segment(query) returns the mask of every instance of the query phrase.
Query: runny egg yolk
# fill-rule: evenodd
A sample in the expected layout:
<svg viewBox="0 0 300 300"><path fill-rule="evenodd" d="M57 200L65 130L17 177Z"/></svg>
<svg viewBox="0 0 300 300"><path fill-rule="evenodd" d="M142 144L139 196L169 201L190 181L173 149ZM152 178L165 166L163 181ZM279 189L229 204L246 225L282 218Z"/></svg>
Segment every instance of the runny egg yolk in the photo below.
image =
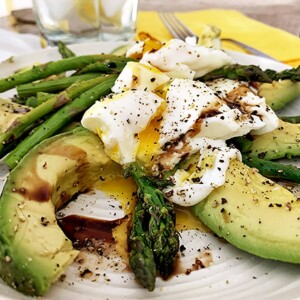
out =
<svg viewBox="0 0 300 300"><path fill-rule="evenodd" d="M118 200L123 211L124 211L125 215L129 215L133 213L133 210L136 204L136 197L137 187L133 177L125 178L121 175L122 171L121 170L111 177L105 180L100 180L95 184L94 188L100 190L105 193L107 197L112 198ZM122 258L124 262L128 264L128 249L127 251L128 243L127 244L128 236L128 229L130 218L125 218L123 222L119 225L114 228L112 233L114 239L116 243L116 250Z"/></svg>
<svg viewBox="0 0 300 300"><path fill-rule="evenodd" d="M203 224L191 211L189 208L179 207L181 206L175 206L176 220L176 229L180 231L187 230L197 230L203 232L210 232L210 229Z"/></svg>
<svg viewBox="0 0 300 300"><path fill-rule="evenodd" d="M151 166L153 161L154 156L161 152L161 147L158 142L160 137L160 124L162 119L161 114L165 108L164 103L157 112L157 116L152 119L148 125L143 131L139 133L139 146L137 152L137 160L141 162L146 168Z"/></svg>
<svg viewBox="0 0 300 300"><path fill-rule="evenodd" d="M126 178L120 175L107 179L103 181L98 181L95 185L95 189L101 190L104 193L109 197L118 200L123 210L126 215L132 213L133 208L135 207L136 199L135 194L136 196L137 187L132 177Z"/></svg>

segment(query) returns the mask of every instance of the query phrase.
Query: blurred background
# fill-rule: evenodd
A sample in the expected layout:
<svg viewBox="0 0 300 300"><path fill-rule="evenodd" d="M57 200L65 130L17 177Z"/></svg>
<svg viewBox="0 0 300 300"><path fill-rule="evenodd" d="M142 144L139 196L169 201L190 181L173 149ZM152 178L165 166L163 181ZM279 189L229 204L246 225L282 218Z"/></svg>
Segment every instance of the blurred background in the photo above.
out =
<svg viewBox="0 0 300 300"><path fill-rule="evenodd" d="M235 9L240 11L252 18L258 20L275 27L283 29L300 37L300 0L228 0L167 0L163 1L159 0L139 0L139 10L179 11L184 11L214 8L218 8ZM34 23L32 12L29 8L33 5L31 0L0 0L0 27L5 28L13 29L18 32L26 32L37 33L37 29ZM12 14L12 17L6 17L11 14Z"/></svg>

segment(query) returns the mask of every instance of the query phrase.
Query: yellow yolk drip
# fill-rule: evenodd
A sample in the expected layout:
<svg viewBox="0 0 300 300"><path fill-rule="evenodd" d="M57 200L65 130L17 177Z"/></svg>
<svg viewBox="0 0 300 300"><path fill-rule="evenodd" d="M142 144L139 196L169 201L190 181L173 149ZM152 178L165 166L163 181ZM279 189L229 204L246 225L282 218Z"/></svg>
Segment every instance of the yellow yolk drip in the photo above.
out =
<svg viewBox="0 0 300 300"><path fill-rule="evenodd" d="M127 219L119 225L114 228L112 234L113 237L116 243L116 250L121 257L123 261L126 265L129 265L128 252L128 234L129 236L128 228L130 220L131 219Z"/></svg>
<svg viewBox="0 0 300 300"><path fill-rule="evenodd" d="M164 101L156 112L156 116L152 119L144 130L140 132L138 136L139 138L139 146L137 150L137 160L141 162L144 167L148 168L152 166L153 157L159 153L160 149L158 142L160 135L159 131L161 118L161 114L166 107L166 103ZM163 98L160 94L159 96Z"/></svg>
<svg viewBox="0 0 300 300"><path fill-rule="evenodd" d="M170 84L166 85L161 89L156 91L155 90L156 95L157 95L162 98L165 99L166 99L167 94L168 90L169 92Z"/></svg>
<svg viewBox="0 0 300 300"><path fill-rule="evenodd" d="M197 217L195 217L193 213L187 208L177 206L175 207L176 217L176 228L178 231L187 230L198 230L202 232L210 232L210 229L203 224Z"/></svg>
<svg viewBox="0 0 300 300"><path fill-rule="evenodd" d="M115 145L111 150L110 148L109 154L110 158L115 161L119 161L120 157L120 153L118 145ZM99 129L101 128L97 128L97 135L102 139L103 134L101 130Z"/></svg>
<svg viewBox="0 0 300 300"><path fill-rule="evenodd" d="M147 33L143 32L140 32L137 37L138 40L144 42L143 50L142 53L137 53L130 55L131 58L140 60L142 57L144 53L159 50L163 45L162 43L151 36Z"/></svg>
<svg viewBox="0 0 300 300"><path fill-rule="evenodd" d="M159 137L159 133L160 115L152 120L145 130L142 131L139 135L139 145L137 153L137 159L146 167L152 166L151 165L151 161L153 160L153 155L158 152L160 147L159 147L158 143Z"/></svg>
<svg viewBox="0 0 300 300"><path fill-rule="evenodd" d="M135 200L136 187L135 183L132 177L126 178L119 176L117 176L112 179L110 179L103 181L98 181L95 188L100 190L106 194L107 196L112 197L118 200L123 210L126 215L130 214L135 206L136 198Z"/></svg>
<svg viewBox="0 0 300 300"><path fill-rule="evenodd" d="M132 177L128 178L122 177L120 170L120 173L112 178L102 181L98 181L95 186L95 188L100 190L104 193L109 197L112 197L118 200L125 214L127 215L131 214L135 206L136 200L135 196L137 189L136 185ZM116 243L116 250L124 262L124 263L128 264L128 251L127 247L128 231L128 222L130 222L130 218L126 218L124 222L114 228L112 232L113 237Z"/></svg>

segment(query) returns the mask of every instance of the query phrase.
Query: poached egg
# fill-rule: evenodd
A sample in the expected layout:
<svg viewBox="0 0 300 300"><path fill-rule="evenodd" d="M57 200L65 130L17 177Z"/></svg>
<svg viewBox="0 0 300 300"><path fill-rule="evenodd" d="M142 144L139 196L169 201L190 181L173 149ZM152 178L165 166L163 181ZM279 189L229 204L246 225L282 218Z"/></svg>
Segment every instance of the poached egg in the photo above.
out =
<svg viewBox="0 0 300 300"><path fill-rule="evenodd" d="M158 50L144 53L140 62L128 63L120 75L112 89L114 93L99 101L84 114L81 124L99 135L104 145L106 153L115 161L124 166L129 163L137 161L151 172L155 173L172 169L184 158L196 155L197 159L189 170L179 169L174 173L174 185L167 188L165 192L169 199L175 203L184 206L194 205L203 199L214 189L224 183L228 166L232 159L242 159L239 151L226 145L226 139L250 133L261 134L274 130L278 125L278 120L275 114L266 104L264 98L260 98L252 87L245 83L229 80L218 80L207 84L193 79L232 61L224 52L205 48L200 46L192 46L177 40L172 40ZM135 45L135 51L140 48Z"/></svg>

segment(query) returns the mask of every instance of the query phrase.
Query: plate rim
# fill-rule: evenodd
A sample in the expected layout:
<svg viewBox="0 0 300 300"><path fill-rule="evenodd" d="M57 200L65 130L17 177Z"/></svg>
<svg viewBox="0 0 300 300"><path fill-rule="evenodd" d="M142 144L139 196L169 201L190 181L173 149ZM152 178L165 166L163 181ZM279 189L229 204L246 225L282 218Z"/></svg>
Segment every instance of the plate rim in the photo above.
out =
<svg viewBox="0 0 300 300"><path fill-rule="evenodd" d="M260 57L239 52L228 50L227 53L235 59L242 59L259 62L258 65L264 65L268 66L270 65L274 67L279 71L286 68L291 67L287 65L280 62L270 60L270 59ZM74 52L79 51L79 52L84 51L87 49L92 52L97 47L105 46L105 49L110 49L110 51L119 46L128 43L120 42L91 42L93 43L77 44L70 45L70 47ZM24 54L18 55L14 55L14 59L18 65L18 61L26 63L28 58L35 58L41 55L47 57L47 55L55 57L59 56L59 54L56 47L41 49ZM5 291L10 294L16 294L16 297L11 298L10 296L5 296L6 293L2 294L2 289L0 292L0 300L17 299L33 299L33 298L25 296L7 286L6 287ZM3 72L3 68L7 67L12 68L14 64L8 61L0 62L0 78ZM44 297L44 299L48 299L47 294ZM0 97L1 97L3 93L0 93ZM138 299L143 299L142 297ZM300 279L300 272L299 277Z"/></svg>

